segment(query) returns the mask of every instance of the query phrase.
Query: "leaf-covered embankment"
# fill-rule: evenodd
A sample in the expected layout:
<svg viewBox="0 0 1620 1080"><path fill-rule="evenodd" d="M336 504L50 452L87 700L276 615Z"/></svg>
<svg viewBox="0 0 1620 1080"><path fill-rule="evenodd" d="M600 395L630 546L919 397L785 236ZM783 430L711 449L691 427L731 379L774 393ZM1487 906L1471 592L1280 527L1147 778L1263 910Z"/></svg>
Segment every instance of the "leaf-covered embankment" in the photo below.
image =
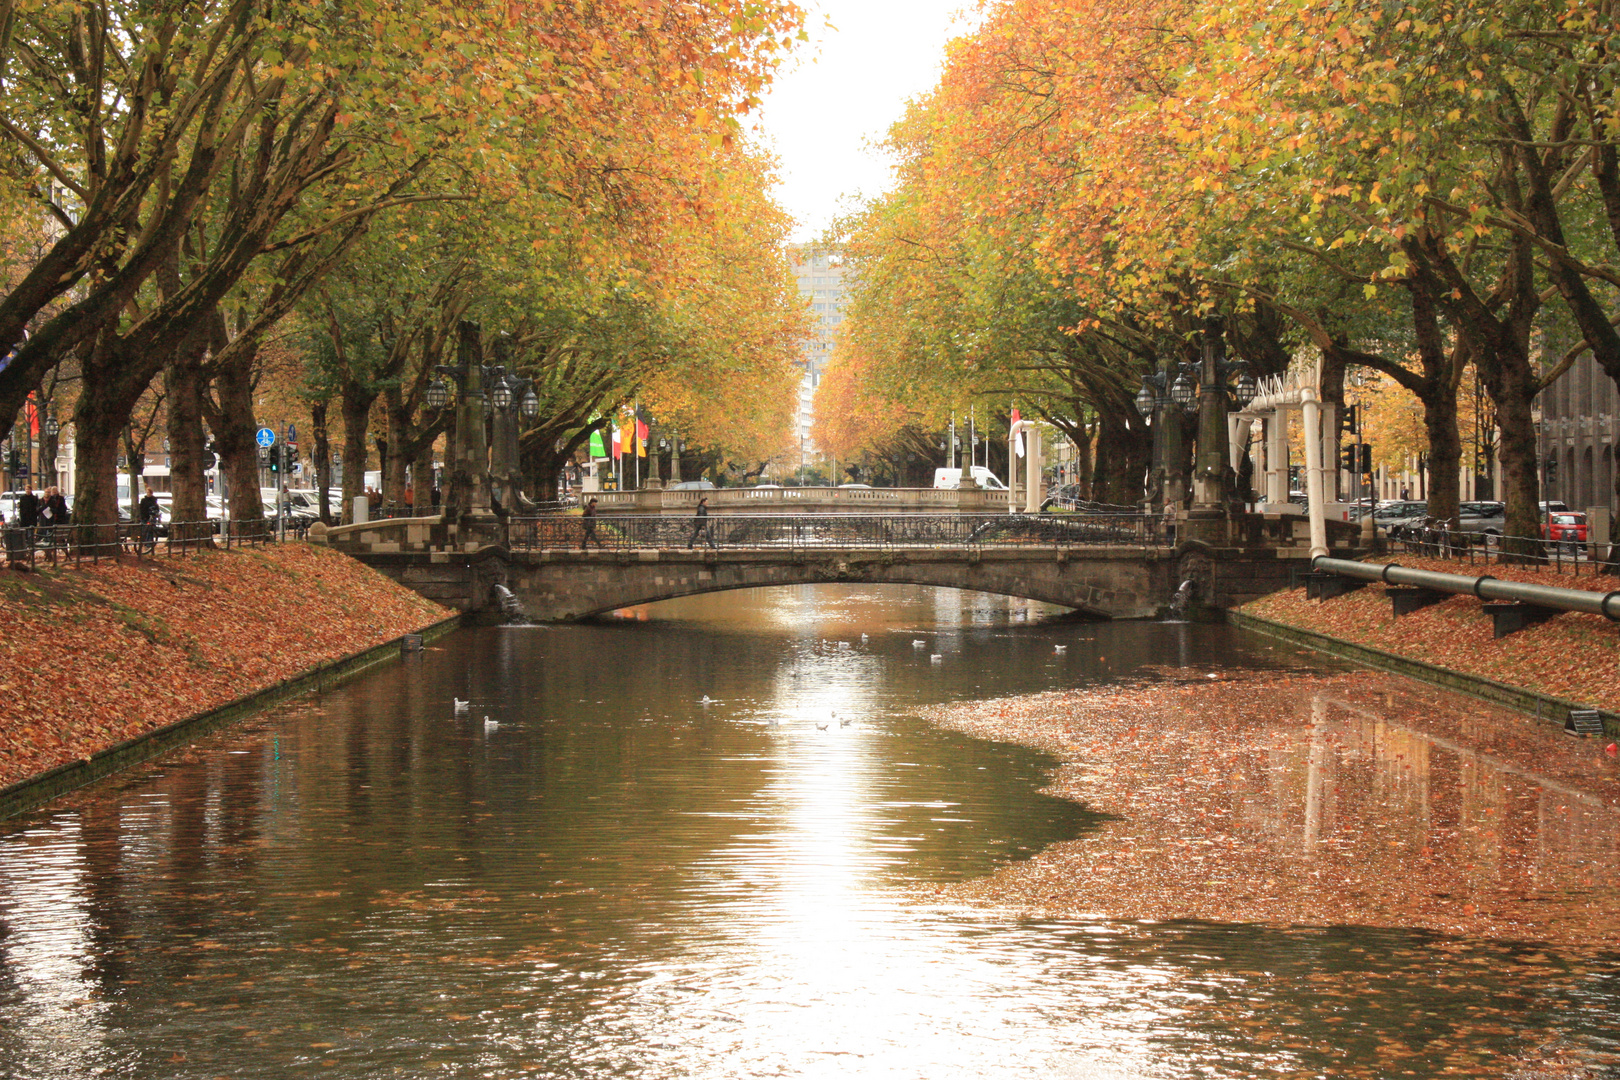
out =
<svg viewBox="0 0 1620 1080"><path fill-rule="evenodd" d="M257 549L205 552L189 558L110 562L78 569L43 567L36 573L0 572L0 786L7 785L279 682L311 668L417 630L453 614L349 558L319 546L296 543Z"/></svg>
<svg viewBox="0 0 1620 1080"><path fill-rule="evenodd" d="M931 711L933 721L969 734L1038 747L1060 760L1047 791L1112 817L1091 831L982 878L940 889L943 897L1044 915L1328 926L1349 925L1419 928L1468 936L1612 947L1620 938L1620 770L1600 740L1567 738L1551 725L1396 676L1372 673L1168 671L1161 679L943 706Z"/></svg>
<svg viewBox="0 0 1620 1080"><path fill-rule="evenodd" d="M1306 600L1303 589L1284 590L1244 606L1245 613L1399 656L1599 708L1613 709L1620 700L1620 640L1615 624L1598 615L1568 612L1499 639L1494 638L1492 620L1481 611L1480 600L1466 594L1396 618L1381 586L1370 586L1327 601ZM1398 561L1402 566L1451 574L1480 575L1557 587L1608 592L1620 587L1613 577L1551 573L1534 568L1492 564L1489 568L1402 555Z"/></svg>

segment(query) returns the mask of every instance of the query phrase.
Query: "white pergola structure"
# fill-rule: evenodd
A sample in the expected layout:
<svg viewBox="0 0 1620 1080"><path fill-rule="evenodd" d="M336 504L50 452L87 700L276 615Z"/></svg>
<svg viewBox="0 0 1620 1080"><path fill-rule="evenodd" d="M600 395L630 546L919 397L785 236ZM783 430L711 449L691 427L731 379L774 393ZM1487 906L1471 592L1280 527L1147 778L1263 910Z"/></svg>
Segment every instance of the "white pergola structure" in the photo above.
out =
<svg viewBox="0 0 1620 1080"><path fill-rule="evenodd" d="M1008 513L1017 513L1017 498L1020 492L1020 486L1017 475L1018 467L1018 456L1014 448L1020 434L1025 435L1024 476L1022 487L1025 513L1035 513L1039 511L1043 493L1041 487L1041 462L1044 451L1041 425L1037 421L1025 418L1011 425L1009 437Z"/></svg>
<svg viewBox="0 0 1620 1080"><path fill-rule="evenodd" d="M1300 410L1305 445L1306 491L1309 507L1310 556L1328 555L1325 523L1332 471L1338 466L1334 460L1324 461L1323 410L1319 392L1319 363L1260 379L1256 396L1243 410L1230 416L1232 465L1235 471L1240 466L1245 442L1240 436L1242 426L1258 419L1263 424L1264 468L1264 496L1260 508L1261 512L1280 512L1288 506L1287 442L1290 410Z"/></svg>

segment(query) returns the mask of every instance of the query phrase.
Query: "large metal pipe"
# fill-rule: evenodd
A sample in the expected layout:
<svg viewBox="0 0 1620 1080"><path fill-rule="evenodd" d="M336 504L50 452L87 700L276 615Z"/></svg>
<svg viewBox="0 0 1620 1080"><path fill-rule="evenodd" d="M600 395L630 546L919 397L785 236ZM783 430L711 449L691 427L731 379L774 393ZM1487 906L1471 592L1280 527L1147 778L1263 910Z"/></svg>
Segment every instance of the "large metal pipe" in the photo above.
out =
<svg viewBox="0 0 1620 1080"><path fill-rule="evenodd" d="M1358 580L1432 589L1445 592L1474 595L1482 600L1520 602L1549 608L1601 615L1620 623L1620 590L1604 593L1501 580L1488 575L1480 576L1457 575L1404 567L1394 563L1364 563L1321 556L1312 560L1312 569Z"/></svg>

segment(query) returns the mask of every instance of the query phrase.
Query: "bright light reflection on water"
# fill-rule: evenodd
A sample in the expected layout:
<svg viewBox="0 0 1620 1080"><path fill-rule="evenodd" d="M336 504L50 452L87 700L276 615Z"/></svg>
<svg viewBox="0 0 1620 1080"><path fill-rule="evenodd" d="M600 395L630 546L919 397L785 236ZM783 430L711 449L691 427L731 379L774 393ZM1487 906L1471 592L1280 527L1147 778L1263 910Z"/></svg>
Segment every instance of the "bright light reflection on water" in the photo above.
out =
<svg viewBox="0 0 1620 1080"><path fill-rule="evenodd" d="M1562 957L1531 948L1387 931L1012 921L931 903L933 884L964 879L1095 826L1083 809L1036 794L1044 764L1037 755L928 728L914 717L919 704L1076 685L1154 664L1253 665L1269 654L1224 628L1056 622L1040 606L940 590L817 587L695 598L592 626L468 631L407 665L277 713L0 828L0 1075L16 1077L551 1076L702 1077L1258 1077L1312 1075L1510 1075L1514 1058L1562 1038L1602 1070L1620 983L1613 956ZM468 716L452 716L451 697L473 699Z"/></svg>

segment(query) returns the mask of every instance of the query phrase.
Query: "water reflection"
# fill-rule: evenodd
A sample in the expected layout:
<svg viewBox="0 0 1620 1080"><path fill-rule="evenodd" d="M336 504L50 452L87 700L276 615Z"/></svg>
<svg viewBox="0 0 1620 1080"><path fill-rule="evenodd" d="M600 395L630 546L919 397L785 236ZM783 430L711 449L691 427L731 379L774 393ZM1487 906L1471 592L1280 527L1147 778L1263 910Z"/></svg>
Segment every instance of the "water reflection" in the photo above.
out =
<svg viewBox="0 0 1620 1080"><path fill-rule="evenodd" d="M1036 794L1048 763L1036 754L930 729L913 717L919 704L1075 685L1177 658L1213 669L1276 655L1220 628L1056 622L1040 606L943 590L815 588L693 598L592 626L467 632L399 669L279 712L0 829L0 1074L33 1077L383 1076L1062 1076L1117 1077L1268 1076L1345 1061L1337 1047L1421 1046L1487 1015L1496 1033L1470 1035L1479 1054L1515 1054L1553 1031L1592 1032L1587 1010L1616 1005L1614 969L1588 957L1585 971L1504 946L1456 946L1437 968L1434 940L1420 935L1068 922L1008 922L925 902L933 884L961 880L1097 826L1083 808ZM1330 759L1313 750L1304 762L1307 820L1277 823L1309 845L1331 828ZM1394 775L1390 795L1424 807L1420 782ZM469 716L452 716L451 698L472 698Z"/></svg>

